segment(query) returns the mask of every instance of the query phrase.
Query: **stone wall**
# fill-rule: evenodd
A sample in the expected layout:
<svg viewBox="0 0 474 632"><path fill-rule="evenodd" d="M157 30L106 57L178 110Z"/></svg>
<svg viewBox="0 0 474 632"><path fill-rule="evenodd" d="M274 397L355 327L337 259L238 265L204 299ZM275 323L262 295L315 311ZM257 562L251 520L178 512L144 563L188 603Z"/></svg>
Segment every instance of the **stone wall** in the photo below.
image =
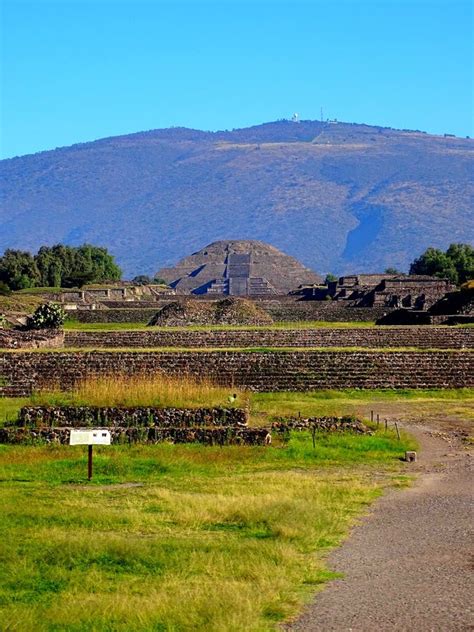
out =
<svg viewBox="0 0 474 632"><path fill-rule="evenodd" d="M348 432L356 434L373 434L368 426L359 419L350 416L338 417L311 417L307 418L297 417L292 417L275 421L271 425L271 429L276 432L284 434L293 431L306 431L310 430L313 432L329 432L333 433Z"/></svg>
<svg viewBox="0 0 474 632"><path fill-rule="evenodd" d="M158 309L152 308L128 308L124 309L100 309L92 310L80 309L68 312L69 316L75 320L82 323L117 323L138 322L147 323L156 313Z"/></svg>
<svg viewBox="0 0 474 632"><path fill-rule="evenodd" d="M375 328L322 328L300 329L196 330L171 330L150 328L144 331L67 331L65 335L65 346L73 348L144 348L148 347L215 348L235 347L239 348L256 347L405 347L440 349L474 348L474 330L469 328L457 329L445 327L421 327Z"/></svg>
<svg viewBox="0 0 474 632"><path fill-rule="evenodd" d="M221 426L235 426L246 425L248 420L247 412L243 409L235 408L185 408L129 407L59 406L27 406L20 409L16 426L59 426L82 427L89 426L126 427L130 426L139 427L147 426L162 427Z"/></svg>
<svg viewBox="0 0 474 632"><path fill-rule="evenodd" d="M166 304L173 300L173 296L169 296L162 300L146 300L142 299L122 301L111 301L109 300L101 302L101 306L108 309L153 309L157 311Z"/></svg>
<svg viewBox="0 0 474 632"><path fill-rule="evenodd" d="M263 298L253 299L255 303L269 313L275 321L321 321L336 322L355 321L360 322L375 321L392 310L385 307L354 307L344 301L331 301L299 300L293 296L283 296L274 298ZM147 322L155 315L159 308L175 300L178 297L170 297L157 303L157 308L146 308L137 305L134 307L128 306L121 308L89 310L74 310L70 313L72 317L80 322ZM209 300L209 298L204 299L191 297L196 300Z"/></svg>
<svg viewBox="0 0 474 632"><path fill-rule="evenodd" d="M156 373L177 376L207 377L220 384L245 388L256 391L301 391L323 389L366 388L454 388L474 386L474 353L467 351L282 351L263 352L221 351L174 352L144 351L95 351L73 352L62 351L42 352L0 352L0 396L27 396L35 389L57 387L66 390L82 379L105 375L144 375L148 377Z"/></svg>
<svg viewBox="0 0 474 632"><path fill-rule="evenodd" d="M355 307L348 301L295 300L295 296L286 296L273 299L268 298L256 299L257 304L267 311L275 321L316 321L339 322L374 322L392 309L380 306L376 307Z"/></svg>
<svg viewBox="0 0 474 632"><path fill-rule="evenodd" d="M64 331L48 329L44 330L26 330L0 329L0 348L16 349L39 348L58 348L64 346Z"/></svg>
<svg viewBox="0 0 474 632"><path fill-rule="evenodd" d="M264 428L226 427L161 428L125 427L108 428L111 434L111 444L144 443L153 444L166 441L173 443L199 443L207 445L268 445L271 441L271 436L268 430ZM20 428L12 426L0 428L0 443L15 444L69 444L70 428L59 427L53 428Z"/></svg>

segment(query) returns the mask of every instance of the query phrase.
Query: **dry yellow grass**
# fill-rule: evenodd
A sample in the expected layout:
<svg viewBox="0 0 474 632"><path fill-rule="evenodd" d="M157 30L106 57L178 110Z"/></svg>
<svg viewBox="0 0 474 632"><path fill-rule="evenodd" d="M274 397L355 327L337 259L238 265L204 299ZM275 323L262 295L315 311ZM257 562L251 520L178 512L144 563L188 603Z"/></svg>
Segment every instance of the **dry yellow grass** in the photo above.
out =
<svg viewBox="0 0 474 632"><path fill-rule="evenodd" d="M207 379L193 379L189 377L177 378L159 374L151 376L138 375L129 377L117 375L86 379L75 386L70 393L63 393L59 391L46 392L37 394L34 399L37 404L65 403L79 405L102 406L128 406L185 407L242 406L246 405L247 399L244 393L236 389L231 389L219 386ZM234 392L237 396L236 402L230 402L229 398Z"/></svg>

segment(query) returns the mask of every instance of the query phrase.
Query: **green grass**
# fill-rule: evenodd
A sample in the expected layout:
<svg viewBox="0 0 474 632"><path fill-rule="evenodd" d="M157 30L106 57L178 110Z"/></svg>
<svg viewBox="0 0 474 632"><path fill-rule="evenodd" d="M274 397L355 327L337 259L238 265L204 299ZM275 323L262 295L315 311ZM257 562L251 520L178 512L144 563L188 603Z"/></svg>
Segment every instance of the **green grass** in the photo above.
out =
<svg viewBox="0 0 474 632"><path fill-rule="evenodd" d="M202 331L255 330L278 329L301 329L324 328L360 328L375 327L375 322L338 322L316 321L297 321L278 322L271 325L252 326L244 325L218 325L198 326L198 325L178 327L150 327L145 323L141 322L129 323L81 323L71 317L65 322L65 329L69 330L90 331L131 331L135 330L158 331Z"/></svg>
<svg viewBox="0 0 474 632"><path fill-rule="evenodd" d="M36 287L34 288L28 288L16 291L14 294L19 295L37 295L50 294L54 293L55 294L60 293L64 291L68 291L60 287Z"/></svg>
<svg viewBox="0 0 474 632"><path fill-rule="evenodd" d="M0 397L0 426L4 425L7 422L12 422L16 419L18 411L21 407L26 405L30 403L31 398L10 398Z"/></svg>
<svg viewBox="0 0 474 632"><path fill-rule="evenodd" d="M135 323L81 323L69 317L64 324L64 329L67 331L121 331L146 330L152 329L146 325L146 323L139 322Z"/></svg>
<svg viewBox="0 0 474 632"><path fill-rule="evenodd" d="M210 447L166 444L99 447L94 449L94 478L89 484L86 479L86 448L63 446L0 446L0 619L5 630L139 631L262 632L275 629L278 623L295 615L312 595L334 576L325 565L326 554L346 537L352 525L387 486L404 487L411 481L400 459L405 450L418 447L403 431L401 442L382 426L371 436L318 433L314 449L309 433L293 433L287 445L276 439L271 447ZM249 393L252 415L263 423L275 416L295 414L316 415L386 409L397 416L400 409L431 410L444 416L454 407L462 410L474 404L474 389L444 390L363 391L353 390L304 393ZM13 415L26 399L0 399L0 416Z"/></svg>
<svg viewBox="0 0 474 632"><path fill-rule="evenodd" d="M344 352L385 353L409 352L430 353L434 352L453 353L470 353L474 352L473 348L465 349L455 348L451 349L441 348L391 347L331 347L213 347L110 347L90 346L92 347L60 347L48 348L0 349L1 353L87 353L93 351L112 353L157 353L161 352L178 353L223 353L227 352L236 353L300 353L317 352L321 353Z"/></svg>
<svg viewBox="0 0 474 632"><path fill-rule="evenodd" d="M70 316L63 327L67 330L78 331L132 331L136 330L155 331L202 331L257 330L280 329L288 329L292 330L328 328L342 329L353 328L381 328L372 321L333 322L325 321L286 321L276 322L271 325L205 325L195 325L176 327L151 327L143 322L105 323L81 323ZM403 325L395 326L384 326L382 330L404 329L414 327L409 325ZM438 325L435 327L457 328L474 327L473 323L453 326Z"/></svg>
<svg viewBox="0 0 474 632"><path fill-rule="evenodd" d="M370 418L371 412L379 413L382 419L387 418L411 421L413 419L450 417L464 421L474 418L474 389L470 388L460 389L400 389L366 390L348 389L336 391L324 390L302 393L285 392L265 393L252 393L251 398L251 412L256 423L263 424L268 417L275 418L300 414L304 417L328 415L355 415Z"/></svg>
<svg viewBox="0 0 474 632"><path fill-rule="evenodd" d="M3 510L0 528L0 617L6 630L78 630L112 631L191 630L211 632L271 630L280 621L296 613L304 600L333 576L325 567L325 553L339 544L354 521L381 492L385 484L404 485L399 458L412 444L405 436L399 444L392 434L369 436L320 436L315 451L308 433L295 434L286 447L255 448L245 447L205 448L197 445L117 446L96 449L94 481L85 482L86 458L84 448L55 447L0 446L0 502Z"/></svg>

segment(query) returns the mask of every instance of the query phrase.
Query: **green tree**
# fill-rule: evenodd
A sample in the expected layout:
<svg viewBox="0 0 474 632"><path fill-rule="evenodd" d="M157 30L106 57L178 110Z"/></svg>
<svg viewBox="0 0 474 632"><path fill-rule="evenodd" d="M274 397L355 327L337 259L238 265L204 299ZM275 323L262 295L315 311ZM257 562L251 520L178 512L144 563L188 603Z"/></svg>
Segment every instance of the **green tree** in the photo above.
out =
<svg viewBox="0 0 474 632"><path fill-rule="evenodd" d="M449 246L446 254L453 264L458 274L458 282L461 284L474 278L474 249L470 244L454 243Z"/></svg>
<svg viewBox="0 0 474 632"><path fill-rule="evenodd" d="M334 274L328 273L325 278L324 284L327 285L331 282L339 281L338 280L338 276L337 278Z"/></svg>
<svg viewBox="0 0 474 632"><path fill-rule="evenodd" d="M17 290L35 287L40 284L40 274L33 256L29 252L11 249L7 249L0 259L0 281L2 281L13 290Z"/></svg>
<svg viewBox="0 0 474 632"><path fill-rule="evenodd" d="M41 278L41 284L48 287L82 287L85 283L112 281L119 280L121 276L121 270L116 264L112 255L108 253L107 249L87 244L77 247L66 246L61 244L57 244L51 247L44 246L39 249L35 259Z"/></svg>
<svg viewBox="0 0 474 632"><path fill-rule="evenodd" d="M116 264L113 256L108 252L106 248L94 246L89 244L85 244L77 248L76 254L75 269L75 274L91 274L95 282L113 281L120 280L122 272L118 265Z"/></svg>
<svg viewBox="0 0 474 632"><path fill-rule="evenodd" d="M400 275L404 273L402 272L397 269L393 267L389 267L385 269L385 274L386 274Z"/></svg>
<svg viewBox="0 0 474 632"><path fill-rule="evenodd" d="M42 246L39 250L35 257L35 259L41 278L40 286L51 287L61 287L62 271L62 264L61 262L51 247L46 246Z"/></svg>
<svg viewBox="0 0 474 632"><path fill-rule="evenodd" d="M430 247L418 258L410 265L410 274L432 275L447 279L456 284L462 283L474 277L474 249L468 244L451 244L446 252Z"/></svg>

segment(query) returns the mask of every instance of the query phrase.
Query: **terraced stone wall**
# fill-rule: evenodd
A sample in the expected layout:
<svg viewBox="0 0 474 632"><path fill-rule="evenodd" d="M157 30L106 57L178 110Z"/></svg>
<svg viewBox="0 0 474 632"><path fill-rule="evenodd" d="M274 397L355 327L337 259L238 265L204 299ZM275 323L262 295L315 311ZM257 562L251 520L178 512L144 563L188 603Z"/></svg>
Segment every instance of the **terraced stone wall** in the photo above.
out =
<svg viewBox="0 0 474 632"><path fill-rule="evenodd" d="M217 383L245 388L256 391L301 391L321 389L364 388L445 388L474 387L474 353L469 351L288 351L249 352L239 351L193 351L120 351L50 352L0 352L0 396L27 396L34 390L55 385L66 390L82 379L115 374L148 376L158 373L176 376L207 376Z"/></svg>
<svg viewBox="0 0 474 632"><path fill-rule="evenodd" d="M75 320L82 323L116 323L139 322L147 323L158 311L156 308L122 308L118 309L74 310L68 313Z"/></svg>
<svg viewBox="0 0 474 632"><path fill-rule="evenodd" d="M346 301L335 301L297 300L293 297L289 296L275 299L266 298L256 299L257 304L268 312L276 322L315 321L340 322L374 322L393 310L384 306L370 307L354 307Z"/></svg>
<svg viewBox="0 0 474 632"><path fill-rule="evenodd" d="M257 305L269 313L276 322L318 321L339 322L349 321L364 322L374 322L391 311L391 309L382 307L352 307L345 302L339 301L302 301L290 296L284 296L275 298L258 298L254 299ZM173 297L157 303L157 307L144 307L135 303L135 307L122 303L120 308L88 310L72 310L71 315L80 322L122 322L147 322L155 315L159 308L180 297ZM206 299L196 298L196 300L210 300Z"/></svg>
<svg viewBox="0 0 474 632"><path fill-rule="evenodd" d="M474 348L474 330L470 328L456 329L445 327L421 327L377 328L346 328L292 329L204 330L167 330L150 328L144 331L67 331L65 337L65 347L112 348L180 347L184 348L273 347L407 347L441 349Z"/></svg>

